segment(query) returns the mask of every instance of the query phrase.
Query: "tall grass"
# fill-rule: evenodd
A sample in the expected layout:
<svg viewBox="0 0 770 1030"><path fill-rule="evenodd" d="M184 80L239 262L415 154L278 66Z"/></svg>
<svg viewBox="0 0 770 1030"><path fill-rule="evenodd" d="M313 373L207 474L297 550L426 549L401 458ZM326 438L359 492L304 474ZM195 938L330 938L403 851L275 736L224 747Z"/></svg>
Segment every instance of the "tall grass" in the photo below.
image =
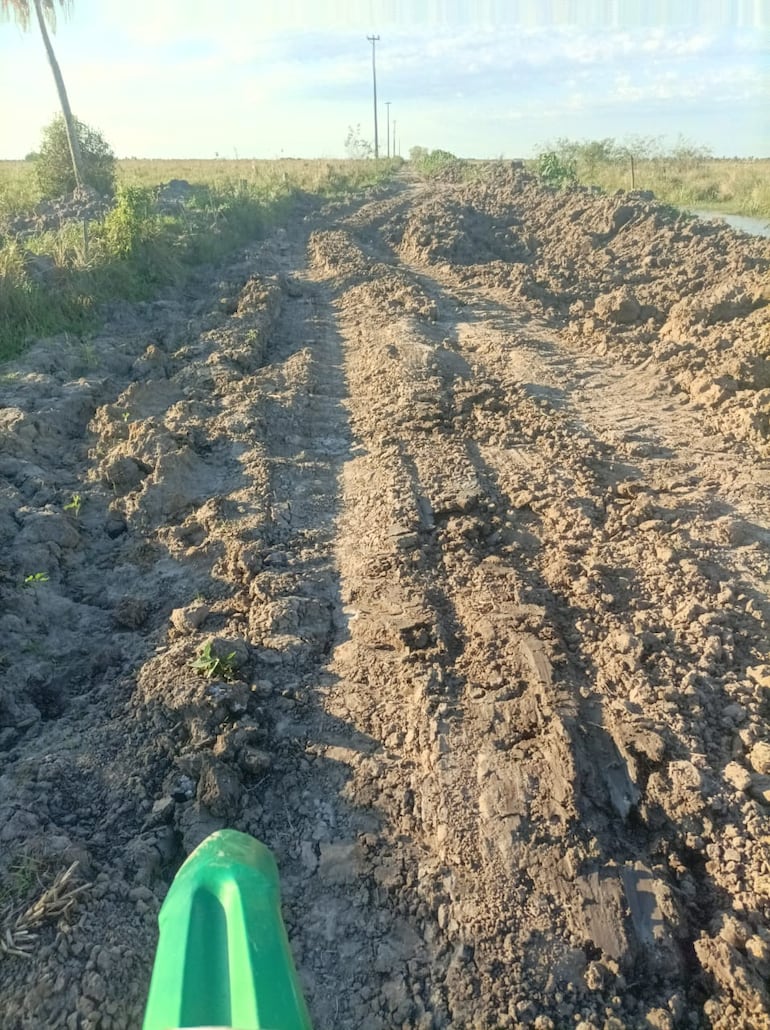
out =
<svg viewBox="0 0 770 1030"><path fill-rule="evenodd" d="M84 225L71 222L19 242L12 234L0 242L0 361L18 354L31 337L60 332L79 333L95 324L100 301L148 296L161 285L182 281L193 266L216 260L251 239L257 238L287 216L301 195L331 196L344 194L384 180L393 171L394 163L365 161L121 161L118 170L119 190L114 208L102 219ZM39 198L32 168L28 162L0 162L0 220L30 210ZM191 199L180 210L160 215L154 206L155 187L174 178L188 180L193 187Z"/></svg>
<svg viewBox="0 0 770 1030"><path fill-rule="evenodd" d="M741 161L710 159L689 166L661 158L635 162L633 181L635 189L651 190L659 200L681 208L698 208L770 219L770 160ZM597 167L592 174L578 172L579 179L587 184L595 184L608 191L633 188L630 162L626 165L609 165Z"/></svg>
<svg viewBox="0 0 770 1030"><path fill-rule="evenodd" d="M557 155L559 160L574 167L578 181L586 185L595 185L607 191L638 189L652 191L659 200L680 208L704 208L728 214L738 214L770 219L770 159L721 159L712 157L707 149L680 141L676 146L665 148L657 138L632 139L622 142L611 139L584 141L561 139L545 146L544 155Z"/></svg>

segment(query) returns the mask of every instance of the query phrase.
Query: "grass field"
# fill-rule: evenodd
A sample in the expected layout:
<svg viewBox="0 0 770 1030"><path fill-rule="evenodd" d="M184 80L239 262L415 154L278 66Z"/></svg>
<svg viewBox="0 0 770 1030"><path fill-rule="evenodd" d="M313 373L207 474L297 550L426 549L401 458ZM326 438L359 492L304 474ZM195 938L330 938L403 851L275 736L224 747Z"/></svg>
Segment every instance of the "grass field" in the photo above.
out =
<svg viewBox="0 0 770 1030"><path fill-rule="evenodd" d="M0 360L14 356L35 336L66 332L80 334L98 323L97 309L100 301L148 296L161 285L181 281L192 267L219 257L261 234L285 216L300 196L311 194L326 197L353 192L385 180L397 166L396 162L305 160L255 161L152 161L130 160L117 163L117 204L104 219L84 225L72 222L28 238L22 244L11 235L0 248ZM0 162L0 220L30 213L40 198L32 164L28 162ZM153 204L155 186L172 179L186 179L194 188L192 200L176 214L157 214ZM44 261L49 274L34 274L35 257Z"/></svg>
<svg viewBox="0 0 770 1030"><path fill-rule="evenodd" d="M709 159L688 163L662 159L635 161L634 166L634 188L653 191L659 200L683 208L706 208L724 213L740 214L770 219L770 159L745 160ZM630 161L625 164L604 164L590 170L578 171L579 178L586 184L595 184L608 191L633 188Z"/></svg>
<svg viewBox="0 0 770 1030"><path fill-rule="evenodd" d="M117 180L119 184L152 188L172 179L184 179L194 185L206 187L230 187L238 183L255 192L291 187L309 192L328 193L338 189L357 188L379 180L391 167L385 161L376 167L372 161L283 159L279 160L216 159L208 160L180 159L162 160L126 159L117 162ZM40 199L32 161L0 161L0 217L30 210Z"/></svg>
<svg viewBox="0 0 770 1030"><path fill-rule="evenodd" d="M666 146L661 137L629 137L621 141L611 138L591 140L558 139L543 146L537 160L530 165L542 171L544 162L562 178L600 187L607 192L632 189L652 191L658 200L682 209L703 208L726 214L738 214L770 220L770 159L715 159L709 151L682 138L673 146Z"/></svg>

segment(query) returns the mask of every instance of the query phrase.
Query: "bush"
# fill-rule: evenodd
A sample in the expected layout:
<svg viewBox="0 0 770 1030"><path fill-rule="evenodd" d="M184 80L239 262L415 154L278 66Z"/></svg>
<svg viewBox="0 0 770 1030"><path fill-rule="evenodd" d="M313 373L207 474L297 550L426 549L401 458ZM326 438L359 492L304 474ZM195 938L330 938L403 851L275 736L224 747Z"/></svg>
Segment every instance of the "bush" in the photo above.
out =
<svg viewBox="0 0 770 1030"><path fill-rule="evenodd" d="M118 191L116 204L103 220L102 229L109 253L114 257L129 258L140 245L153 238L157 227L157 219L154 212L152 192L147 188L136 186L121 186Z"/></svg>
<svg viewBox="0 0 770 1030"><path fill-rule="evenodd" d="M411 147L410 152L410 161L417 171L426 176L436 175L448 169L459 165L459 159L450 152L439 149L429 150L423 147Z"/></svg>
<svg viewBox="0 0 770 1030"><path fill-rule="evenodd" d="M575 183L577 179L576 164L574 160L562 158L554 151L548 151L539 155L538 162L538 174L542 181L551 186L561 187Z"/></svg>
<svg viewBox="0 0 770 1030"><path fill-rule="evenodd" d="M43 198L52 198L71 193L76 188L76 183L64 118L60 114L44 129L40 151L35 162L35 169ZM114 192L115 180L115 155L100 132L75 119L75 125L82 155L84 184L104 195L110 195Z"/></svg>
<svg viewBox="0 0 770 1030"><path fill-rule="evenodd" d="M361 128L360 123L355 126L349 126L347 135L345 141L345 150L348 158L356 160L367 159L373 157L374 149L372 143L362 137Z"/></svg>

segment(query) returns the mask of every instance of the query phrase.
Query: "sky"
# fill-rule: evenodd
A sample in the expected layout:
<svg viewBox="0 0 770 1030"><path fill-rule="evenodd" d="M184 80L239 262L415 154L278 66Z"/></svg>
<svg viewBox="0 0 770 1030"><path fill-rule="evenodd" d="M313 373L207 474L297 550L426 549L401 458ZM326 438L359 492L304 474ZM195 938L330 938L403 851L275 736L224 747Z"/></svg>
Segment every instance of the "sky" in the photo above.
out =
<svg viewBox="0 0 770 1030"><path fill-rule="evenodd" d="M372 46L366 36L376 35L379 138L383 154L388 109L403 156L415 145L448 150L462 157L531 157L557 138L589 139L655 136L673 144L680 135L720 156L770 157L770 0L539 0L136 0L73 0L70 16L59 15L53 41L75 115L102 132L119 157L343 157L349 128L360 126L360 138L373 141ZM8 20L0 21L0 159L18 159L38 147L42 129L58 111L58 99L35 21L26 34Z"/></svg>

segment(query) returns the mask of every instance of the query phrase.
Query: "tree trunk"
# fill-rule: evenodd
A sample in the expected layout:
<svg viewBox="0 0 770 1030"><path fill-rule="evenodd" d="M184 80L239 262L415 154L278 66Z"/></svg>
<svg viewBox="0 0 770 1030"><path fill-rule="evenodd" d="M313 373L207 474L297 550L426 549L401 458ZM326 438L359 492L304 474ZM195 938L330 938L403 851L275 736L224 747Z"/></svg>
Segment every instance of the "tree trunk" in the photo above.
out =
<svg viewBox="0 0 770 1030"><path fill-rule="evenodd" d="M77 187L83 186L83 164L79 141L63 78L54 52L46 26L40 0L34 0L34 6L41 33L55 81L65 122L73 169Z"/></svg>

